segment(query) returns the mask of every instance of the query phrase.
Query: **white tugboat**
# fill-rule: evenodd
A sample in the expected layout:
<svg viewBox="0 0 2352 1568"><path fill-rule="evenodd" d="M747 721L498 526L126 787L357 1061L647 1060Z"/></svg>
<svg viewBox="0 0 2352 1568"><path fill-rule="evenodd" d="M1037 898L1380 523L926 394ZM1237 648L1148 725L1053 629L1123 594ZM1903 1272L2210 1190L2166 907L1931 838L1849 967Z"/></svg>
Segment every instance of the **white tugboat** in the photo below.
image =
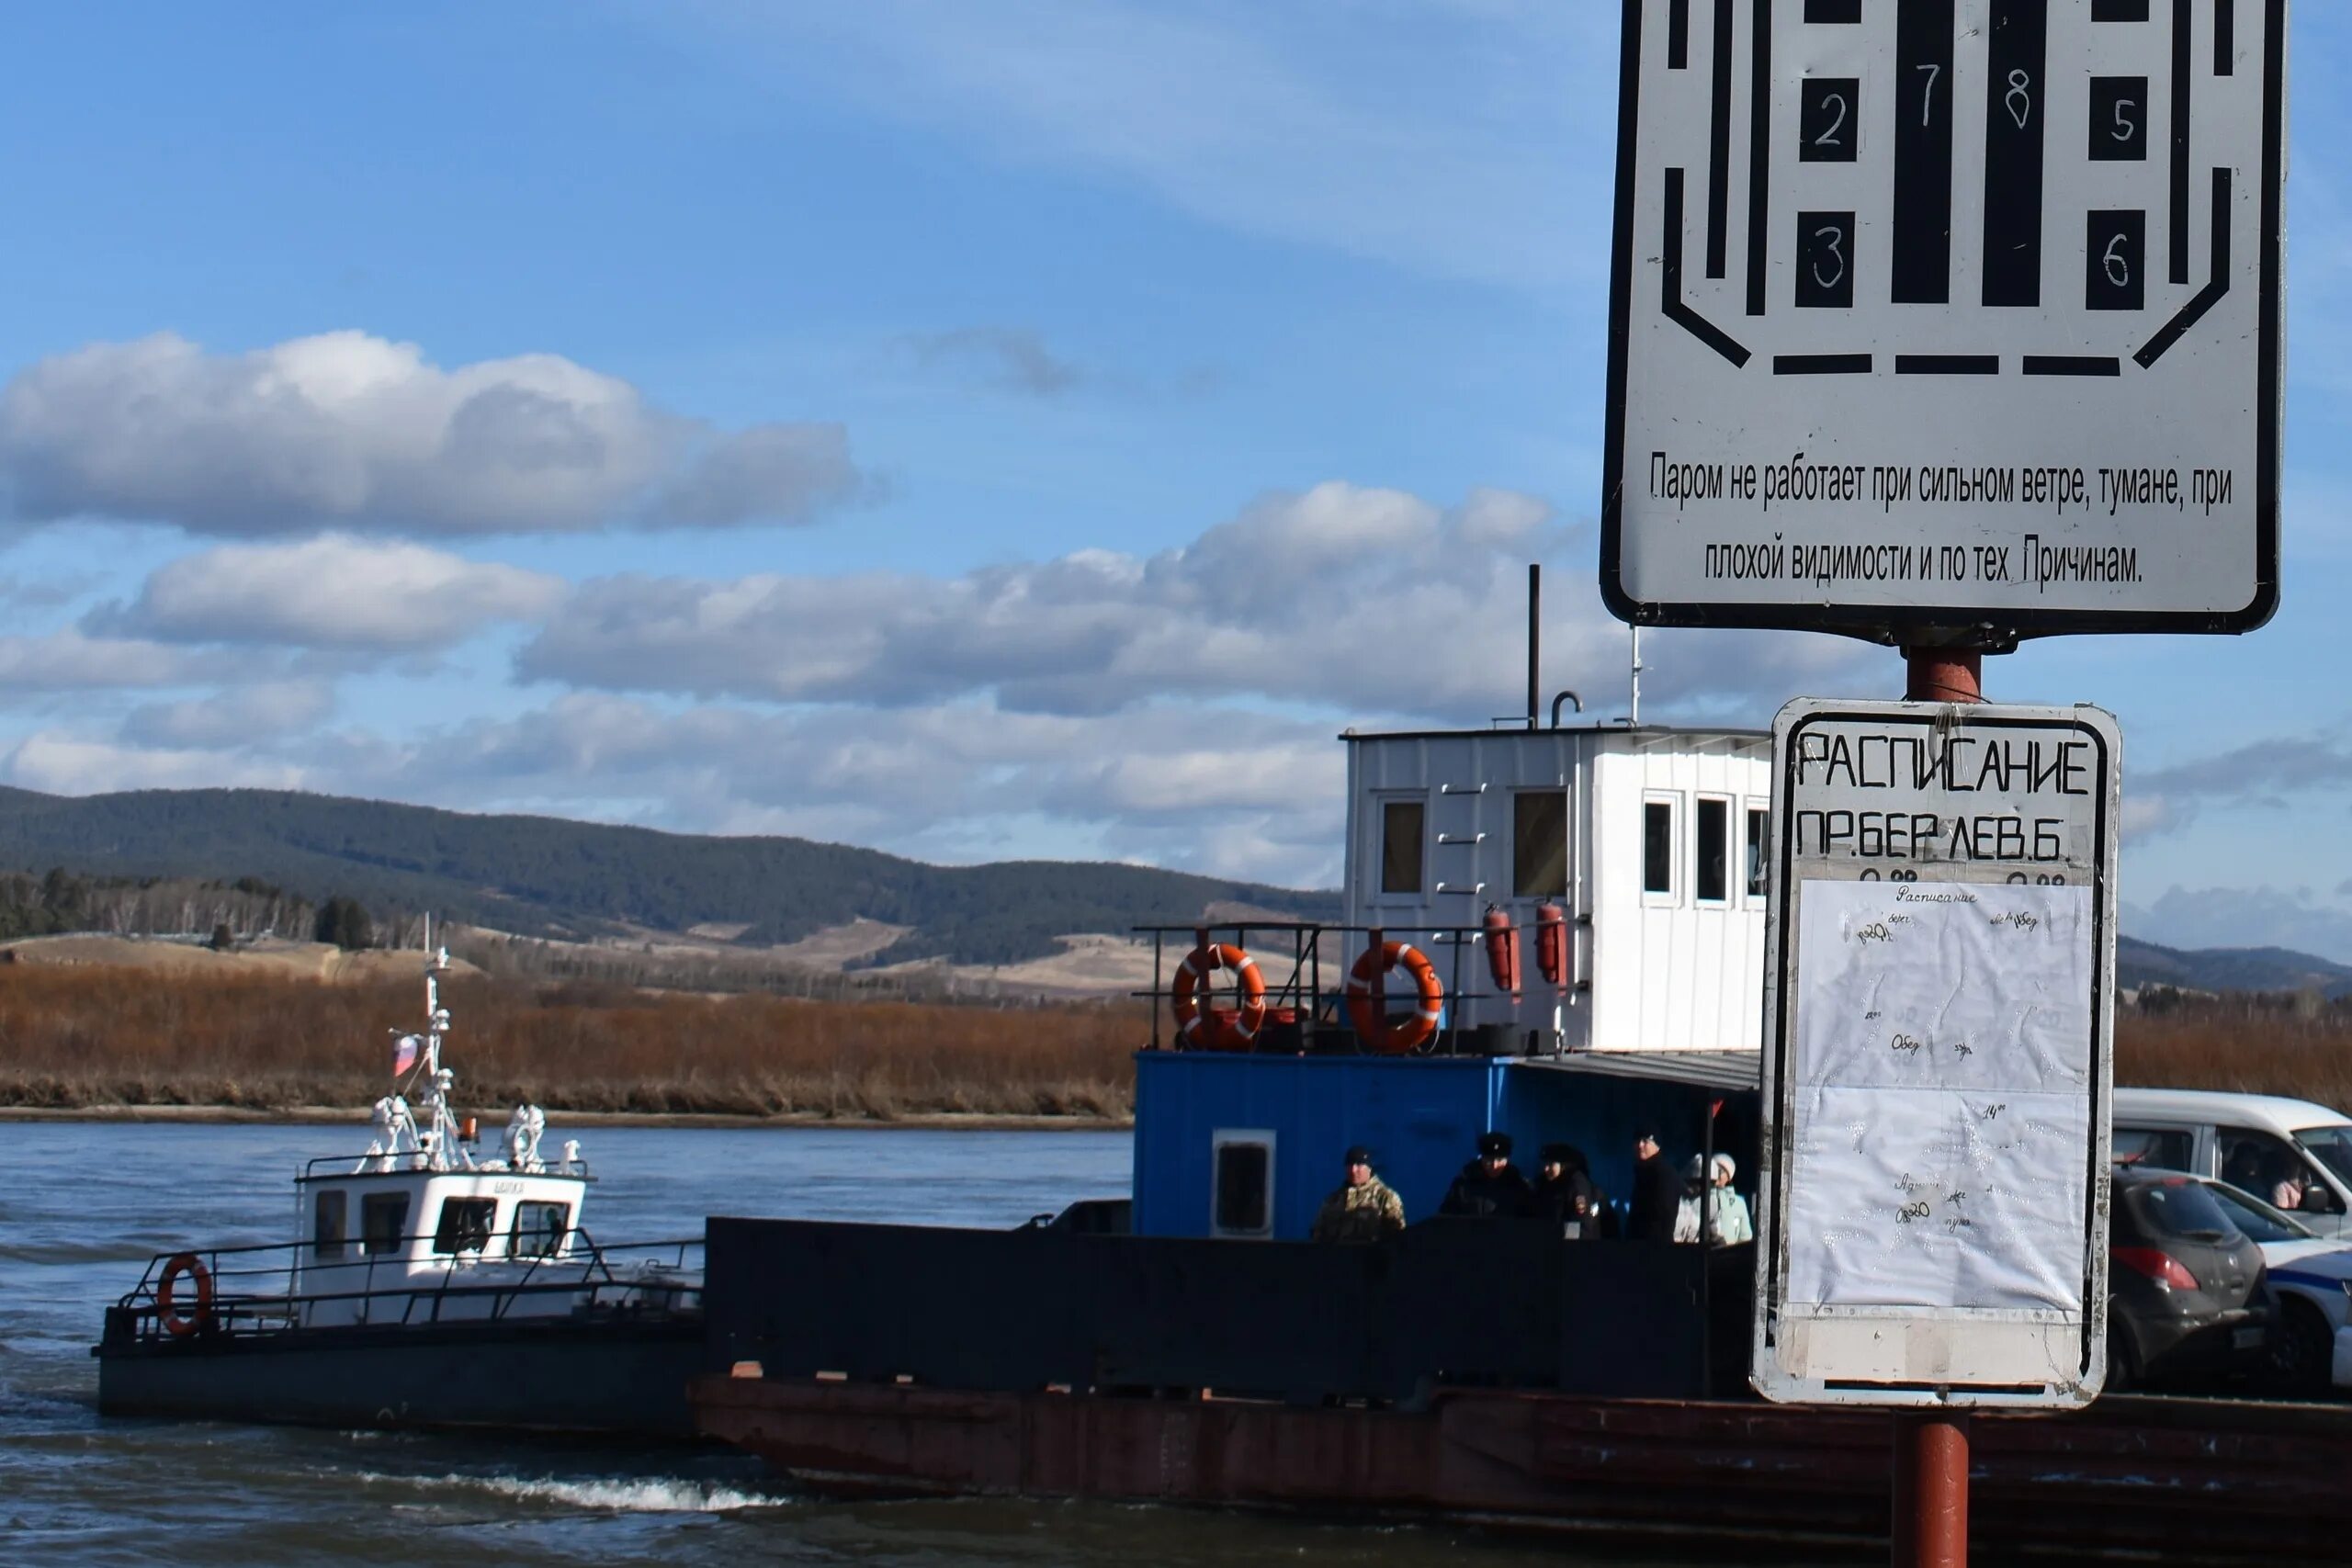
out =
<svg viewBox="0 0 2352 1568"><path fill-rule="evenodd" d="M394 1042L394 1089L374 1106L373 1136L363 1154L313 1157L296 1174L296 1239L288 1245L183 1250L153 1258L140 1283L108 1312L98 1357L102 1412L380 1426L411 1425L683 1433L686 1427L684 1383L702 1364L700 1239L600 1247L581 1226L593 1172L575 1139L547 1156L545 1114L535 1105L516 1106L495 1156L476 1157L471 1120L456 1116L442 1051L450 1021L437 986L449 963L446 948L427 959L424 1027Z"/></svg>

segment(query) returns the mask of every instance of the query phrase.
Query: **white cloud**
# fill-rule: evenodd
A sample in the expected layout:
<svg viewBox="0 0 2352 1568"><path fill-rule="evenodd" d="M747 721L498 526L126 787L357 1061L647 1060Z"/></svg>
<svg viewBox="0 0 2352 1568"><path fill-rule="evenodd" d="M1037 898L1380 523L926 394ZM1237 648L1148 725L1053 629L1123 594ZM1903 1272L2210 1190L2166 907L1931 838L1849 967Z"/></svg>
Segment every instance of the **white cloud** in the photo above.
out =
<svg viewBox="0 0 2352 1568"><path fill-rule="evenodd" d="M1390 714L1474 725L1523 700L1525 562L1532 556L1564 567L1546 593L1545 671L1597 698L1624 667L1625 633L1597 603L1589 530L1561 527L1535 498L1486 491L1448 510L1401 491L1326 483L1303 493L1268 498L1182 547L1142 558L1098 549L948 577L899 573L830 578L764 575L726 581L619 576L585 582L517 659L521 674L594 688L778 701L915 705L988 694L1008 713L1106 714L1160 697L1208 701L1243 696L1316 705L1352 717ZM1800 683L1858 666L1872 655L1851 641L1721 631L1695 640L1668 634L1645 645L1649 698L1758 720Z"/></svg>
<svg viewBox="0 0 2352 1568"><path fill-rule="evenodd" d="M444 535L578 530L606 526L801 522L857 494L864 484L838 424L767 424L729 433L652 408L630 384L553 355L531 355L441 369L416 347L345 330L241 354L213 354L174 333L86 347L35 363L0 389L0 484L16 516L38 522L85 515L173 523L199 533L262 536L329 524Z"/></svg>
<svg viewBox="0 0 2352 1568"><path fill-rule="evenodd" d="M20 787L53 794L82 795L139 789L235 787L304 788L309 775L299 765L225 750L161 749L123 745L53 731L39 731L21 739L0 761L0 775Z"/></svg>
<svg viewBox="0 0 2352 1568"><path fill-rule="evenodd" d="M209 641L368 650L411 650L444 647L499 620L534 620L551 611L565 591L560 579L506 565L477 562L417 544L329 535L291 544L227 546L173 560L151 574L135 602L98 611L85 620L85 628L183 642Z"/></svg>
<svg viewBox="0 0 2352 1568"><path fill-rule="evenodd" d="M331 682L319 680L269 681L188 701L139 705L124 717L122 738L142 747L171 750L228 749L279 739L311 729L334 709L334 693Z"/></svg>
<svg viewBox="0 0 2352 1568"><path fill-rule="evenodd" d="M127 688L164 688L232 677L237 672L232 661L218 654L193 651L148 640L90 635L70 628L37 636L0 637L0 691L36 694Z"/></svg>

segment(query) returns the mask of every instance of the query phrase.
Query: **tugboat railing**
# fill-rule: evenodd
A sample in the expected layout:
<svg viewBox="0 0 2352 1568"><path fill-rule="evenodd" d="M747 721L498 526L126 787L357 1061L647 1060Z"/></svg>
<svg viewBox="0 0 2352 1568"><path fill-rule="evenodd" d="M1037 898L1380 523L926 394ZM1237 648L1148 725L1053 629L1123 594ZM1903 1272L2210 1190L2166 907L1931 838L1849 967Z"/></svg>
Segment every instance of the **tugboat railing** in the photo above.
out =
<svg viewBox="0 0 2352 1568"><path fill-rule="evenodd" d="M1466 1055L1463 1047L1462 1004L1507 998L1509 992L1474 987L1484 965L1473 965L1473 987L1464 986L1464 949L1477 947L1487 939L1485 925L1381 925L1265 919L1244 921L1132 926L1131 933L1152 938L1153 984L1149 990L1131 991L1129 996L1152 1001L1150 1050L1175 1049L1173 1042L1163 1043L1161 1011L1172 976L1168 966L1170 938L1179 939L1174 952L1178 958L1213 942L1227 942L1249 952L1252 936L1291 939L1290 972L1278 986L1269 975L1264 999L1268 1010L1289 1008L1317 1034L1351 1034L1342 1019L1344 980L1361 950L1376 937L1449 950L1442 1001L1446 1024L1418 1055ZM1328 935L1343 944L1335 973L1344 978L1328 992L1323 982L1323 941ZM1300 1047L1275 1043L1261 1028L1251 1052L1290 1054Z"/></svg>
<svg viewBox="0 0 2352 1568"><path fill-rule="evenodd" d="M517 1304L560 1295L573 1298L573 1314L628 1313L665 1315L690 1310L699 1300L702 1241L685 1238L603 1246L580 1226L572 1228L558 1250L526 1258L435 1255L446 1267L421 1273L407 1250L431 1232L389 1238L381 1250L360 1251L357 1241L345 1243L357 1256L317 1258L312 1242L182 1248L152 1257L140 1280L109 1312L109 1337L151 1340L280 1333L302 1329L316 1308L351 1303L398 1303L397 1316L363 1313L350 1326L412 1326L454 1321L498 1323L518 1316ZM165 1274L183 1258L200 1264L208 1288L199 1309L193 1284L171 1303L173 1318L191 1326L177 1331L166 1323L162 1286ZM304 1272L345 1274L361 1271L345 1288L298 1290ZM523 1265L520 1276L486 1280L466 1279L475 1265ZM479 1314L461 1310L474 1302L487 1304Z"/></svg>

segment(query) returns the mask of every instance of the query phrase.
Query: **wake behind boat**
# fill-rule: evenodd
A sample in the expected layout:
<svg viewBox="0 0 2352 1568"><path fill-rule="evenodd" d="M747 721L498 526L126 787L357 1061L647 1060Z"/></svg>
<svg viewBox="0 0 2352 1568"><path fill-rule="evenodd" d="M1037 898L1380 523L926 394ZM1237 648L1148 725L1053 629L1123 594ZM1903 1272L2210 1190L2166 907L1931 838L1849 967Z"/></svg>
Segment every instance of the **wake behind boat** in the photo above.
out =
<svg viewBox="0 0 2352 1568"><path fill-rule="evenodd" d="M685 1434L691 1426L682 1390L702 1359L700 1238L602 1247L581 1225L594 1174L575 1139L546 1156L544 1113L535 1105L517 1105L495 1156L477 1158L472 1119L458 1120L450 1102L456 1075L441 1062L450 1020L437 991L449 957L440 949L426 960L425 1028L394 1043L394 1091L376 1102L371 1140L363 1153L312 1157L296 1173L297 1234L291 1243L182 1250L154 1257L137 1286L107 1311L97 1357L101 1412L359 1426L432 1426Z"/></svg>

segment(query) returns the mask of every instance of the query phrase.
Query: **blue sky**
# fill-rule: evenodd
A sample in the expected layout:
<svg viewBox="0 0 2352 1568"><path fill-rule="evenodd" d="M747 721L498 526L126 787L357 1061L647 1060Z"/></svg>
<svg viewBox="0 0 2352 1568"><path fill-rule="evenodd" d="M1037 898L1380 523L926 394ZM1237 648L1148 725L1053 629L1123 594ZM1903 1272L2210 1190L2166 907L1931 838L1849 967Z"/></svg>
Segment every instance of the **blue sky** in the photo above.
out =
<svg viewBox="0 0 2352 1568"><path fill-rule="evenodd" d="M714 831L806 833L936 859L1105 855L1301 884L1337 879L1341 725L1479 723L1519 704L1523 562L1547 563L1546 679L1621 712L1625 636L1593 593L1616 8L1548 0L1323 0L1317 4L867 0L861 4L37 9L10 17L0 103L0 182L16 208L0 274L0 780L48 791L256 784ZM1989 663L1993 696L2105 705L2126 728L2129 929L2187 945L2283 942L2352 961L2352 700L2335 679L2352 565L2343 432L2352 396L2346 110L2314 89L2293 107L2284 609L2248 638L2062 638ZM1891 694L1894 656L1826 637L1669 632L1646 639L1645 716L1760 724L1791 694ZM2290 58L2297 80L2335 81L2352 56L2352 9L2305 4Z"/></svg>

